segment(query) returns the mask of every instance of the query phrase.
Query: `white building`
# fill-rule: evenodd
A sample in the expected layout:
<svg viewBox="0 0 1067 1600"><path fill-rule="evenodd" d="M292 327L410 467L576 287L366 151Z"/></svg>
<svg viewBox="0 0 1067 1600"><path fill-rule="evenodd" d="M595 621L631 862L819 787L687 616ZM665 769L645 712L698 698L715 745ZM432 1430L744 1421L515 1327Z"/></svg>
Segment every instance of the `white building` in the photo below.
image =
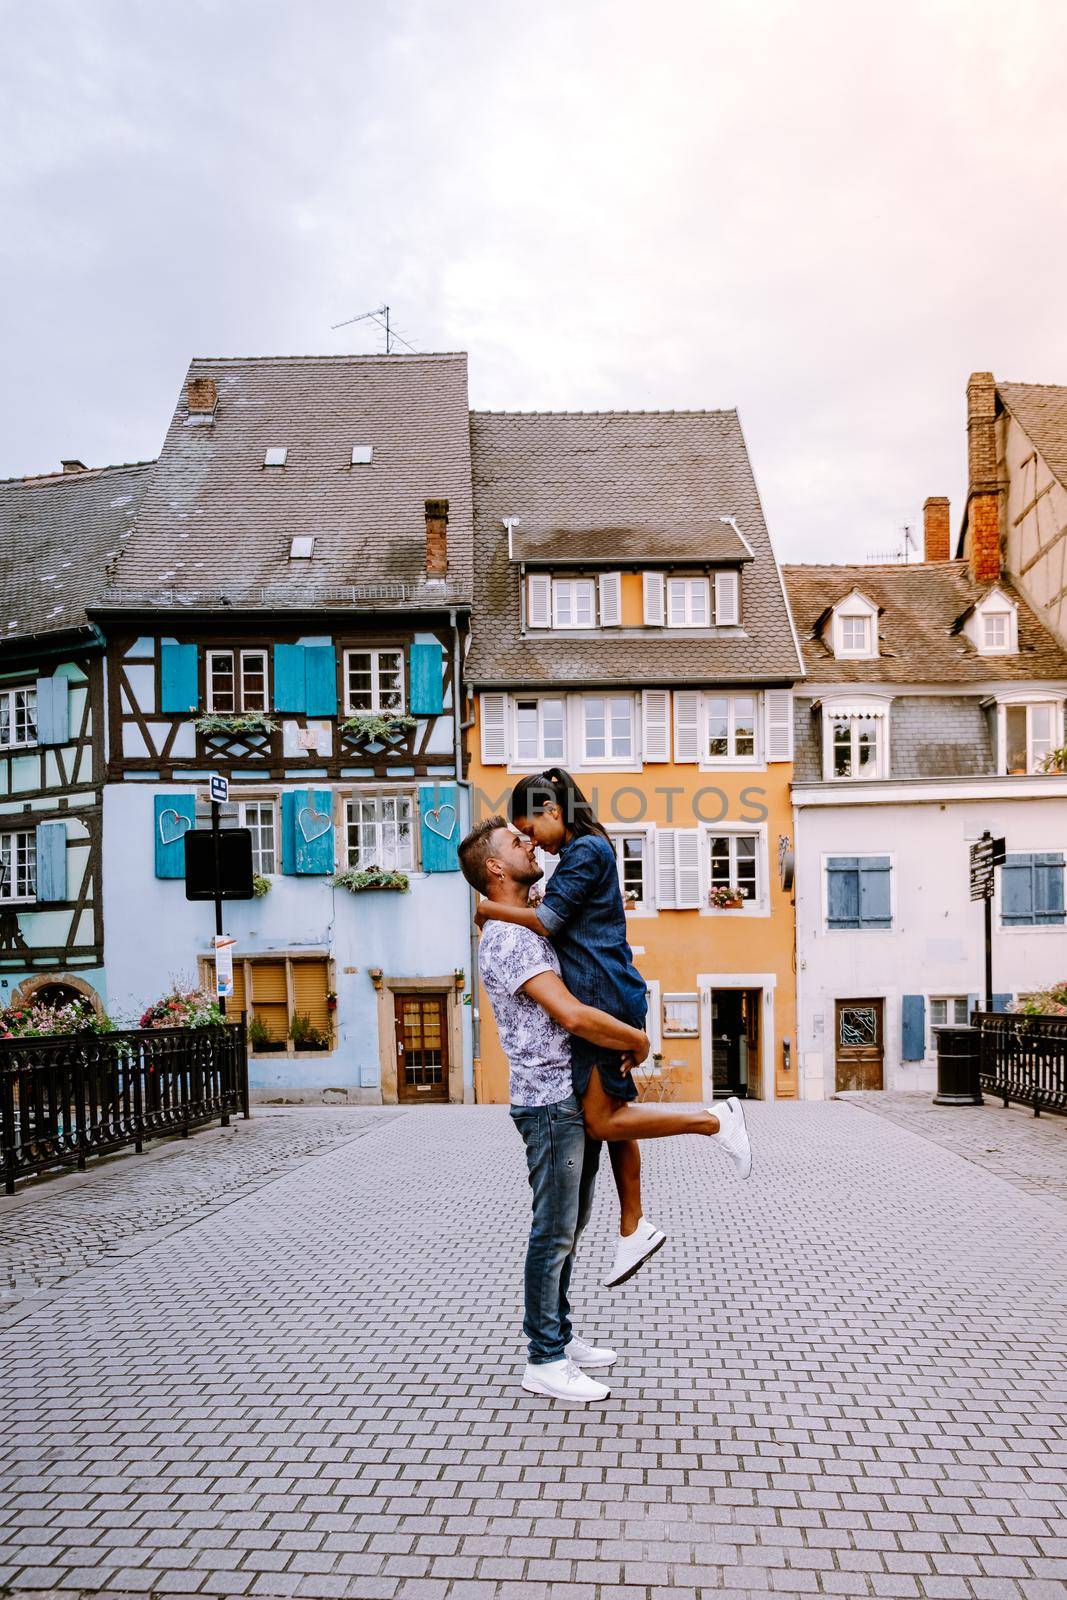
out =
<svg viewBox="0 0 1067 1600"><path fill-rule="evenodd" d="M795 824L798 1047L803 1097L820 1098L846 1088L932 1089L935 1079L935 1025L965 1018L984 997L984 912L969 896L969 847L987 831L1006 840L1007 864L998 870L992 920L994 1007L1000 1010L1067 973L1064 872L1067 843L1067 774L1045 771L1047 759L1064 745L1067 654L1006 578L978 582L966 560L948 561L948 502L927 503L927 561L911 566L801 566L784 570L808 676L797 692L793 799Z"/></svg>

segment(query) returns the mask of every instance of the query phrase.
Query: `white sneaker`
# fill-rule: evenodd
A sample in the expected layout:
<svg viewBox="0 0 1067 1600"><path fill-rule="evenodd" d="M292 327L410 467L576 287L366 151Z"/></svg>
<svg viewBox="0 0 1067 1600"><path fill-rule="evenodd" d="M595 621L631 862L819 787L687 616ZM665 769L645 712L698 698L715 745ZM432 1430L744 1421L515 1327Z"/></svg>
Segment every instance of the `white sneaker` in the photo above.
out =
<svg viewBox="0 0 1067 1600"><path fill-rule="evenodd" d="M522 1388L528 1392L560 1400L567 1404L584 1405L605 1400L611 1394L608 1386L588 1377L574 1361L566 1356L558 1360L543 1364L527 1363L522 1380Z"/></svg>
<svg viewBox="0 0 1067 1600"><path fill-rule="evenodd" d="M610 1367L617 1359L617 1352L609 1347L598 1347L592 1346L575 1334L566 1348L566 1356L575 1364L584 1368L599 1368Z"/></svg>
<svg viewBox="0 0 1067 1600"><path fill-rule="evenodd" d="M713 1136L714 1141L734 1163L740 1180L749 1179L752 1168L752 1154L742 1102L735 1096L706 1108L719 1120L720 1126L719 1132Z"/></svg>
<svg viewBox="0 0 1067 1600"><path fill-rule="evenodd" d="M617 1287L634 1275L666 1242L667 1235L642 1217L633 1233L619 1238L613 1267L604 1281L606 1287Z"/></svg>

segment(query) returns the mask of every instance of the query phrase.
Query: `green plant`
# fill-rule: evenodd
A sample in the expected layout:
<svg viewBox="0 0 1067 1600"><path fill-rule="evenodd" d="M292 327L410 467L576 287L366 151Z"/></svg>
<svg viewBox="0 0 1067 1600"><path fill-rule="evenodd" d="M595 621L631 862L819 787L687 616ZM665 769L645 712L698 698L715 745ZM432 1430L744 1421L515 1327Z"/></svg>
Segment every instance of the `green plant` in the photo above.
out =
<svg viewBox="0 0 1067 1600"><path fill-rule="evenodd" d="M343 888L353 893L370 890L384 890L405 891L409 890L409 876L404 872L383 870L373 866L365 869L348 869L335 873L330 881L334 886Z"/></svg>
<svg viewBox="0 0 1067 1600"><path fill-rule="evenodd" d="M309 1013L294 1013L288 1031L289 1037L297 1049L321 1049L328 1048L330 1042L327 1033L312 1025Z"/></svg>
<svg viewBox="0 0 1067 1600"><path fill-rule="evenodd" d="M261 1049L272 1042L268 1027L260 1018L253 1016L248 1026L248 1038L253 1050Z"/></svg>
<svg viewBox="0 0 1067 1600"><path fill-rule="evenodd" d="M143 1029L156 1029L174 1027L187 1027L194 1028L220 1025L224 1021L215 995L207 990L181 991L175 988L148 1007L141 1017L139 1026Z"/></svg>
<svg viewBox="0 0 1067 1600"><path fill-rule="evenodd" d="M272 733L277 731L278 723L262 711L236 714L209 713L197 717L194 722L195 729L202 734L223 733L251 733L255 732Z"/></svg>
<svg viewBox="0 0 1067 1600"><path fill-rule="evenodd" d="M1043 765L1043 770L1050 773L1067 774L1067 743L1058 749L1051 752L1045 759Z"/></svg>
<svg viewBox="0 0 1067 1600"><path fill-rule="evenodd" d="M1021 999L1017 1011L1029 1016L1067 1016L1067 977L1051 985L1044 990L1031 993Z"/></svg>
<svg viewBox="0 0 1067 1600"><path fill-rule="evenodd" d="M99 1016L88 1000L79 999L55 1006L40 1002L0 1009L0 1037L7 1038L32 1036L39 1037L85 1033L105 1033L113 1031L115 1024L109 1016Z"/></svg>
<svg viewBox="0 0 1067 1600"><path fill-rule="evenodd" d="M253 887L253 893L255 898L262 898L270 892L272 885L269 878L259 873L254 873L252 881Z"/></svg>
<svg viewBox="0 0 1067 1600"><path fill-rule="evenodd" d="M341 725L342 731L360 740L368 742L381 741L390 737L399 732L416 726L416 719L410 715L402 714L393 715L355 714L344 720Z"/></svg>

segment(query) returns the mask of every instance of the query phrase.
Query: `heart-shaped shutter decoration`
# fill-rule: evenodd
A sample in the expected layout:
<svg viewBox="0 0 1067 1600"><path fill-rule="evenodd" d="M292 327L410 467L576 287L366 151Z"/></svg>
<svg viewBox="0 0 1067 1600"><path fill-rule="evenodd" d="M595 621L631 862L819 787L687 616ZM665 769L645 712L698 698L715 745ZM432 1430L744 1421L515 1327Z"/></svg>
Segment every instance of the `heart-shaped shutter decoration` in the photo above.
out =
<svg viewBox="0 0 1067 1600"><path fill-rule="evenodd" d="M182 838L193 826L192 819L172 809L167 809L160 812L158 824L161 842L165 845L173 844Z"/></svg>
<svg viewBox="0 0 1067 1600"><path fill-rule="evenodd" d="M424 816L425 824L428 830L445 840L450 840L456 830L456 811L453 805L446 803L425 811Z"/></svg>
<svg viewBox="0 0 1067 1600"><path fill-rule="evenodd" d="M305 806L298 813L298 825L305 841L310 843L324 836L333 825L330 816L317 812L313 807Z"/></svg>

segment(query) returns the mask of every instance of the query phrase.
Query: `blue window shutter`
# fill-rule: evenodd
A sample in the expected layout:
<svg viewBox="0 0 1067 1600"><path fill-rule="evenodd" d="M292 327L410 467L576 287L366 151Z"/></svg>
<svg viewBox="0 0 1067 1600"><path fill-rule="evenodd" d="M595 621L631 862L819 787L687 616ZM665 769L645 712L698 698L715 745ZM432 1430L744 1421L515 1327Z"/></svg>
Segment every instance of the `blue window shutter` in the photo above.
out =
<svg viewBox="0 0 1067 1600"><path fill-rule="evenodd" d="M299 790L293 797L295 804L293 836L294 845L292 870L298 875L324 875L334 872L335 856L335 833L332 816L333 796L331 790Z"/></svg>
<svg viewBox="0 0 1067 1600"><path fill-rule="evenodd" d="M861 925L865 927L889 928L891 924L890 861L888 857L875 857L861 860L859 872L859 904Z"/></svg>
<svg viewBox="0 0 1067 1600"><path fill-rule="evenodd" d="M1064 920L1064 858L1060 852L1045 852L1034 855L1034 901L1035 921L1041 925L1062 924Z"/></svg>
<svg viewBox="0 0 1067 1600"><path fill-rule="evenodd" d="M45 677L36 681L36 702L37 740L40 745L51 745L65 743L69 736L69 687L67 678Z"/></svg>
<svg viewBox="0 0 1067 1600"><path fill-rule="evenodd" d="M838 928L859 928L859 884L858 863L856 858L841 857L828 859L827 865L828 897L828 926Z"/></svg>
<svg viewBox="0 0 1067 1600"><path fill-rule="evenodd" d="M304 795L286 791L281 795L281 870L284 875L293 875L296 871L295 858L296 846L295 839L298 802L303 803Z"/></svg>
<svg viewBox="0 0 1067 1600"><path fill-rule="evenodd" d="M170 641L162 641L160 649L161 673L161 691L160 708L163 713L184 713L197 710L199 702L198 675L198 653L196 644L180 644Z"/></svg>
<svg viewBox="0 0 1067 1600"><path fill-rule="evenodd" d="M459 871L457 850L460 834L457 790L455 786L442 784L419 787L421 861L422 871L429 873Z"/></svg>
<svg viewBox="0 0 1067 1600"><path fill-rule="evenodd" d="M1034 859L1030 854L1007 854L1001 871L1002 919L1003 924L1032 924L1035 919L1034 884Z"/></svg>
<svg viewBox="0 0 1067 1600"><path fill-rule="evenodd" d="M163 879L185 879L185 857L184 836L195 824L195 794L157 794L154 798L154 841L155 877Z"/></svg>
<svg viewBox="0 0 1067 1600"><path fill-rule="evenodd" d="M410 712L415 715L435 715L443 710L443 646L436 642L413 644L410 649Z"/></svg>
<svg viewBox="0 0 1067 1600"><path fill-rule="evenodd" d="M903 995L902 1000L902 1038L901 1057L903 1061L913 1062L922 1060L925 1055L925 999L923 995Z"/></svg>
<svg viewBox="0 0 1067 1600"><path fill-rule="evenodd" d="M993 1011L999 1013L1005 1013L1009 1011L1012 1001L1012 997L1010 993L1005 994L992 994Z"/></svg>
<svg viewBox="0 0 1067 1600"><path fill-rule="evenodd" d="M303 713L306 707L305 651L303 646L288 644L274 644L274 708L280 712Z"/></svg>
<svg viewBox="0 0 1067 1600"><path fill-rule="evenodd" d="M305 662L305 710L307 715L316 717L335 716L337 712L336 656L332 645L303 646Z"/></svg>
<svg viewBox="0 0 1067 1600"><path fill-rule="evenodd" d="M66 833L66 823L61 821L39 823L36 828L36 897L39 902L61 902L67 900Z"/></svg>

